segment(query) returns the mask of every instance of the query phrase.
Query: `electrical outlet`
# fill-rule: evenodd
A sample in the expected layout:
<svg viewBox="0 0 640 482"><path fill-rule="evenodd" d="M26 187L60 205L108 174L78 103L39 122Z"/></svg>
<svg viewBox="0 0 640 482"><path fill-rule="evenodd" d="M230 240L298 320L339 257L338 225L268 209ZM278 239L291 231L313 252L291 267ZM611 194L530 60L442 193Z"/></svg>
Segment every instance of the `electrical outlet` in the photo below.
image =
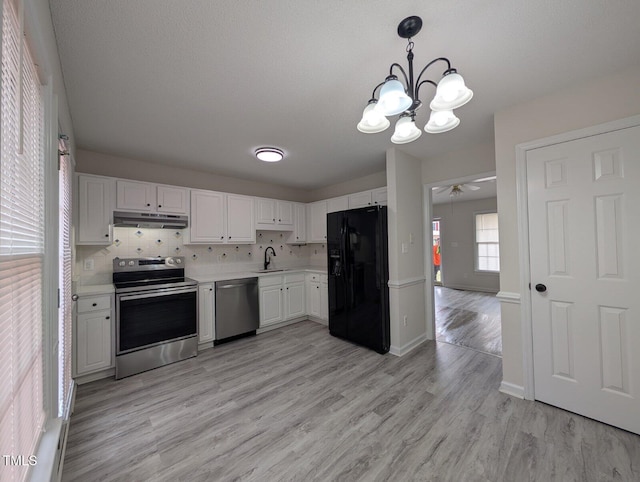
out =
<svg viewBox="0 0 640 482"><path fill-rule="evenodd" d="M403 318L403 326L407 326L407 315L404 315Z"/></svg>
<svg viewBox="0 0 640 482"><path fill-rule="evenodd" d="M92 258L86 258L84 261L84 265L83 267L85 271L90 271L94 270L94 259Z"/></svg>

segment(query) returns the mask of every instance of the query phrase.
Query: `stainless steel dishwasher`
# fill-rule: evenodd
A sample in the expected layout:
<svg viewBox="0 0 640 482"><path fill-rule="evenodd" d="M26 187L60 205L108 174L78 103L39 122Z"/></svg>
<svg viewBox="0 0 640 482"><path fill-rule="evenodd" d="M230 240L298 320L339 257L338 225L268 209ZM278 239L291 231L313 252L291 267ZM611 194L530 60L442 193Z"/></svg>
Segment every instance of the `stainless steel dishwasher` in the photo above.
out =
<svg viewBox="0 0 640 482"><path fill-rule="evenodd" d="M258 277L226 280L216 282L215 305L215 336L214 345L230 341L243 336L255 335L259 325L259 310Z"/></svg>

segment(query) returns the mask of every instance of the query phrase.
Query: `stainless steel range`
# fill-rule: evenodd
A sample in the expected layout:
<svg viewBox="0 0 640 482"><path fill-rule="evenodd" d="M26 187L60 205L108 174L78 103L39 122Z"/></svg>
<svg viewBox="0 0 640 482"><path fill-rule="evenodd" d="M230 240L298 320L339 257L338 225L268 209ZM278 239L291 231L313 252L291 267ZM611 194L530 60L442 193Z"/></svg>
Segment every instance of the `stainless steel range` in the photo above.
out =
<svg viewBox="0 0 640 482"><path fill-rule="evenodd" d="M125 377L192 357L197 355L198 318L197 299L197 281L184 277L184 257L113 259L113 280L116 296L116 380Z"/></svg>

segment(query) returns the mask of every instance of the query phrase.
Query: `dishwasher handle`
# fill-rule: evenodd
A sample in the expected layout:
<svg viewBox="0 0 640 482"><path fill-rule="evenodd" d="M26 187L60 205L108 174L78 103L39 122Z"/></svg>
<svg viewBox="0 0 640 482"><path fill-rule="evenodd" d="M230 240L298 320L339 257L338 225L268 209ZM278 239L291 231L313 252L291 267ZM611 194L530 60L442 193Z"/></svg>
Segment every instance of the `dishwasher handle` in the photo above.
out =
<svg viewBox="0 0 640 482"><path fill-rule="evenodd" d="M228 289L237 288L250 285L258 285L258 278L246 278L248 279L228 280L224 281L216 282L216 289Z"/></svg>

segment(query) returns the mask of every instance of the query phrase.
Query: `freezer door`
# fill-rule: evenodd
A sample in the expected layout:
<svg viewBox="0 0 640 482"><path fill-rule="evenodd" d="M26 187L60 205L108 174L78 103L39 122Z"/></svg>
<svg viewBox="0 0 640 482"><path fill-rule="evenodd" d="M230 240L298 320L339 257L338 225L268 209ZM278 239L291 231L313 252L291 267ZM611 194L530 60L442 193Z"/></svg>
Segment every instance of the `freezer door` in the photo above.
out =
<svg viewBox="0 0 640 482"><path fill-rule="evenodd" d="M328 292L329 314L329 330L332 335L343 338L347 338L347 301L345 269L345 235L344 237L345 221L344 212L335 212L327 214L327 245L328 267Z"/></svg>

